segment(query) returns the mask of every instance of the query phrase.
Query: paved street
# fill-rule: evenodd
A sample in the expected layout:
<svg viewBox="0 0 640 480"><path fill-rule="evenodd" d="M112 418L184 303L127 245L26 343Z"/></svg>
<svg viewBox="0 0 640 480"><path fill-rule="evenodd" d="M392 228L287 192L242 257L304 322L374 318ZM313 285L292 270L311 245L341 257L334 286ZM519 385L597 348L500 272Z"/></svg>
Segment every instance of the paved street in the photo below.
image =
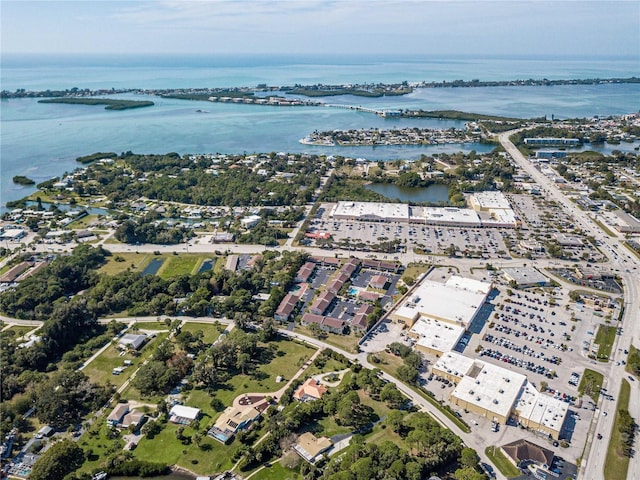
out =
<svg viewBox="0 0 640 480"><path fill-rule="evenodd" d="M617 270L624 283L625 312L623 319L623 333L618 337L613 349L614 355L605 371L605 388L617 399L622 380L628 378L622 365L616 366L615 362L624 358L617 348L628 349L632 343L638 344L640 329L640 261L621 244L618 237L610 237L591 219L587 213L577 208L555 185L552 180L537 170L508 139L515 132L511 131L499 135L500 142L513 159L541 186L545 194L561 204L572 213L581 227L600 241L610 259L610 265ZM614 414L617 408L616 403L600 398L600 415L595 419L592 432L588 440L583 462L579 471L579 477L586 480L602 480L604 473L604 465L607 443L613 427ZM640 399L638 393L638 382L631 382L632 391L629 408L636 421L640 421ZM640 478L640 455L635 455L631 460L627 478L632 479ZM596 438L598 433L604 437L600 442ZM606 416L601 412L607 412Z"/></svg>

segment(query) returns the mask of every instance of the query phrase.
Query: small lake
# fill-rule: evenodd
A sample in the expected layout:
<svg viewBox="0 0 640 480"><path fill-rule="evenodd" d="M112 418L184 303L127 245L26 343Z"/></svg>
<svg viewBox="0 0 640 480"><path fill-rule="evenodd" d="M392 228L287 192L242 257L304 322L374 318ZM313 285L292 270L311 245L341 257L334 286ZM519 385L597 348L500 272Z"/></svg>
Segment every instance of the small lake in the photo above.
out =
<svg viewBox="0 0 640 480"><path fill-rule="evenodd" d="M158 271L164 262L164 259L160 258L154 258L148 265L144 270L141 275L155 275Z"/></svg>
<svg viewBox="0 0 640 480"><path fill-rule="evenodd" d="M208 271L212 269L215 262L215 259L208 259L204 261L203 262L198 271L198 273L200 273Z"/></svg>
<svg viewBox="0 0 640 480"><path fill-rule="evenodd" d="M449 187L445 185L437 184L426 187L400 187L392 184L373 183L366 185L366 188L382 195L390 199L397 199L404 202L427 203L448 203L449 199Z"/></svg>

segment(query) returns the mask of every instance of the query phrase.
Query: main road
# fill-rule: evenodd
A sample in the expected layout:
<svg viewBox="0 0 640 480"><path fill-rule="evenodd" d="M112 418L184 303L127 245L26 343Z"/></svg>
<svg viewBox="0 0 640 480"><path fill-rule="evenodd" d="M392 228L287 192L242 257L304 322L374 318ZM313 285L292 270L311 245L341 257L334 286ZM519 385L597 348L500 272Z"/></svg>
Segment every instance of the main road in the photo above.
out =
<svg viewBox="0 0 640 480"><path fill-rule="evenodd" d="M625 356L619 350L629 349L640 337L640 260L628 251L617 237L611 237L598 226L585 211L580 209L558 189L553 180L543 174L530 162L525 157L508 138L516 131L510 131L499 134L498 138L501 144L519 166L539 185L543 188L548 198L552 198L571 213L580 227L594 236L606 250L613 266L622 280L624 288L625 309L622 321L623 331L613 348L613 357L605 377L606 387L609 393L617 397L623 380L626 376L624 366L616 365L615 361L620 360ZM607 444L611 436L615 413L617 409L616 403L601 398L598 414L592 423L591 437L587 441L584 458L579 471L580 478L587 480L601 480L604 476L604 472ZM629 412L638 421L640 413L640 391L639 382L631 381L632 393L630 399ZM630 461L627 479L640 479L640 455L635 455ZM596 440L598 434L602 435L602 440Z"/></svg>

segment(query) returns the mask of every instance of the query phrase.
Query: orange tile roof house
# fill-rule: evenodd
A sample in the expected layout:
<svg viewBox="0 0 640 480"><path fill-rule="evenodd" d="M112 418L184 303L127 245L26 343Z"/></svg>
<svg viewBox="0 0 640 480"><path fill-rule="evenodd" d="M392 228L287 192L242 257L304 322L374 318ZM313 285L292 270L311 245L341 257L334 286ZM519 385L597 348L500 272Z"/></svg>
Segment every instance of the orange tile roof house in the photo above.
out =
<svg viewBox="0 0 640 480"><path fill-rule="evenodd" d="M311 378L303 383L294 393L293 398L299 401L305 402L310 401L321 399L323 395L327 392L327 388L323 385L319 384L315 379Z"/></svg>

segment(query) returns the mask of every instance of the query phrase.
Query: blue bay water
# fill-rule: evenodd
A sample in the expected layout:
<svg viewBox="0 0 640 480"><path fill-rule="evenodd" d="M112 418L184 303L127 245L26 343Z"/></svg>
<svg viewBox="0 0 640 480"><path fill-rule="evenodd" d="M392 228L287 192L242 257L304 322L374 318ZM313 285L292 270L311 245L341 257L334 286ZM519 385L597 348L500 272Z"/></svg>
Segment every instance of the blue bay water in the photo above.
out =
<svg viewBox="0 0 640 480"><path fill-rule="evenodd" d="M119 94L117 98L151 99L156 105L144 109L121 111L108 111L99 106L40 104L34 99L3 100L0 104L0 200L2 204L32 192L33 188L14 185L11 180L14 175L25 175L39 182L77 168L76 157L98 151L133 151L139 153L243 153L279 151L333 154L379 160L403 158L419 158L421 154L467 150L487 151L490 147L476 144L417 147L398 146L337 148L302 145L297 141L314 130L413 126L429 128L461 127L463 122L434 120L384 119L368 113L322 107L272 107L185 101ZM461 79L500 80L536 78L554 79L640 76L639 59L449 58L430 58L209 56L47 57L2 55L1 88L11 91L20 88L35 90L78 88L166 88L243 86L365 82L435 81ZM449 109L519 117L545 116L560 118L636 113L640 106L640 84L610 84L577 86L454 88L422 89L401 97L364 98L360 97L335 97L324 99L327 103L345 103L380 109L398 108Z"/></svg>

